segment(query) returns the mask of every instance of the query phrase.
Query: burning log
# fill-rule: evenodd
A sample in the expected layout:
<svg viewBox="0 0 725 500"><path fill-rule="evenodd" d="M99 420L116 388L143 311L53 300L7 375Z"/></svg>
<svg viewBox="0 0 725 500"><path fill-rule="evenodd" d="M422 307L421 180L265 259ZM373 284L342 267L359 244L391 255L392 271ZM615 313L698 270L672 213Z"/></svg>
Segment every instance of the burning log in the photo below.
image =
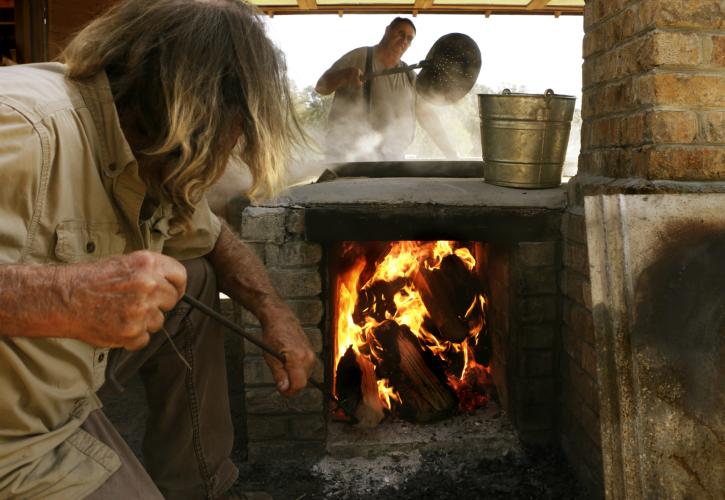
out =
<svg viewBox="0 0 725 500"><path fill-rule="evenodd" d="M362 400L355 411L355 415L358 420L358 426L363 427L372 427L377 426L384 417L384 411L382 403L378 395L378 388L374 364L366 357L358 354L357 359L362 372L361 388L362 396Z"/></svg>
<svg viewBox="0 0 725 500"><path fill-rule="evenodd" d="M400 412L401 416L422 423L439 419L449 415L454 411L457 403L456 395L446 382L446 377L437 359L428 352L423 350L417 340L406 325L399 325L393 321L387 320L374 329L373 334L379 345L375 352L377 378L387 378L400 397L401 403Z"/></svg>
<svg viewBox="0 0 725 500"><path fill-rule="evenodd" d="M340 400L345 402L346 407L354 408L354 414L358 421L358 425L362 427L373 427L379 424L384 417L383 407L378 395L377 382L372 362L365 356L359 354L349 347L338 364L336 374L335 392Z"/></svg>
<svg viewBox="0 0 725 500"><path fill-rule="evenodd" d="M372 317L377 321L382 321L386 318L386 313L394 314L396 310L394 299L396 293L406 285L408 281L402 277L389 282L383 281L376 281L371 285L359 291L358 299L353 314L353 320L358 324L363 323L366 316Z"/></svg>
<svg viewBox="0 0 725 500"><path fill-rule="evenodd" d="M455 343L461 343L469 334L469 323L466 318L466 314L480 292L480 287L477 281L460 258L453 253L443 258L439 268L431 270L421 267L420 271L414 276L414 283L421 295L422 300L437 330L438 338ZM479 316L473 320L480 319L481 310L477 309L475 313Z"/></svg>

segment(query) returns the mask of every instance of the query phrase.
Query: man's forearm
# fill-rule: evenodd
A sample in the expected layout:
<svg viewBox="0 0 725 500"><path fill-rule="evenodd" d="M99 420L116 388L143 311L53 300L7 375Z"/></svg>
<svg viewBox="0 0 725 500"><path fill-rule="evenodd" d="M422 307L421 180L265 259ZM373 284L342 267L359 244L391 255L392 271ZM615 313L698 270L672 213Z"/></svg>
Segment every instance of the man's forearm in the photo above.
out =
<svg viewBox="0 0 725 500"><path fill-rule="evenodd" d="M219 289L253 313L260 321L263 328L264 340L270 348L282 354L285 360L284 364L275 358L265 355L278 389L283 395L292 395L305 387L313 366L315 357L309 340L291 309L283 302L274 289L261 261L245 244L236 238L228 227L223 224L221 233L214 248L209 256L216 273Z"/></svg>
<svg viewBox="0 0 725 500"><path fill-rule="evenodd" d="M59 267L53 266L18 265L0 265L0 336L17 337L41 337L53 334L57 336L59 323L64 307L63 297L66 288L62 282L63 278Z"/></svg>
<svg viewBox="0 0 725 500"><path fill-rule="evenodd" d="M270 309L275 309L283 304L272 284L262 262L247 245L238 239L227 226L223 224L221 233L213 250L209 256L216 273L219 289L253 313L263 324L268 320L268 316L274 312Z"/></svg>

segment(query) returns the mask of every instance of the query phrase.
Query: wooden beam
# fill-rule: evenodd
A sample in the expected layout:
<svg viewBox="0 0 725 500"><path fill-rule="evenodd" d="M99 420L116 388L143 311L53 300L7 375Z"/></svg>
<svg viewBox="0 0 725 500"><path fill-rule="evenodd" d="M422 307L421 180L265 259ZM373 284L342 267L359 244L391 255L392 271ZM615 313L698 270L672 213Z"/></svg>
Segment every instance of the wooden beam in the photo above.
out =
<svg viewBox="0 0 725 500"><path fill-rule="evenodd" d="M413 5L391 4L354 4L346 5L342 8L338 5L317 5L317 10L309 10L303 9L298 6L287 6L281 5L273 7L275 15L306 14L338 14L341 18L343 14L412 14L415 9L420 14L466 14L491 15L501 14L512 15L553 15L556 11L563 15L583 15L583 7L573 6L557 6L554 10L551 6L536 10L530 10L525 6L485 5L433 5L424 9L417 8Z"/></svg>
<svg viewBox="0 0 725 500"><path fill-rule="evenodd" d="M318 6L316 0L298 0L298 4L300 9L307 10L317 10Z"/></svg>
<svg viewBox="0 0 725 500"><path fill-rule="evenodd" d="M415 0L414 8L416 12L423 10L428 9L433 5L433 0Z"/></svg>
<svg viewBox="0 0 725 500"><path fill-rule="evenodd" d="M527 10L537 10L544 9L548 4L550 0L531 0L529 4L526 7Z"/></svg>

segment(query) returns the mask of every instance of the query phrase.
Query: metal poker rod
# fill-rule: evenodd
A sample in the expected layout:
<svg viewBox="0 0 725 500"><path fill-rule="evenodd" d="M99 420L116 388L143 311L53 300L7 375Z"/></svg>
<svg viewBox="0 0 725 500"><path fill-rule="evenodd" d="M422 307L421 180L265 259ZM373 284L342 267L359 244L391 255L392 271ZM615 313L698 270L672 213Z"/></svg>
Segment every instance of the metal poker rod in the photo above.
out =
<svg viewBox="0 0 725 500"><path fill-rule="evenodd" d="M250 334L246 332L236 324L205 304L185 293L180 299L191 306L196 308L225 326L235 333L241 336L280 361L284 364L286 360L285 356L281 353L273 349L262 341ZM321 383L311 378L307 380L311 385L318 389L328 398L344 411L347 416L357 420L352 409L348 408L345 402L341 401Z"/></svg>

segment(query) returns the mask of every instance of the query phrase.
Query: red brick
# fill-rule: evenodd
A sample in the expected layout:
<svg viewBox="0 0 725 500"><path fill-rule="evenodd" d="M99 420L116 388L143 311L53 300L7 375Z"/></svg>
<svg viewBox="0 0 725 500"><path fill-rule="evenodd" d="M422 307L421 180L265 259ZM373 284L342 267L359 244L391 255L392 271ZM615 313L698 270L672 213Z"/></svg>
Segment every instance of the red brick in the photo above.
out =
<svg viewBox="0 0 725 500"><path fill-rule="evenodd" d="M591 137L591 132L592 128L591 124L589 120L582 122L581 129L581 142L580 146L582 151L592 148Z"/></svg>
<svg viewBox="0 0 725 500"><path fill-rule="evenodd" d="M564 228L563 226L564 239L570 242L574 242L584 244L586 244L587 239L586 230L585 219L583 215L568 212L564 217Z"/></svg>
<svg viewBox="0 0 725 500"><path fill-rule="evenodd" d="M645 0L637 5L635 9L636 19L636 31L638 32L650 29L655 26L655 20L659 7L658 3L655 1L649 0Z"/></svg>
<svg viewBox="0 0 725 500"><path fill-rule="evenodd" d="M582 86L585 87L598 82L597 77L597 70L595 60L593 56L586 58L582 66Z"/></svg>
<svg viewBox="0 0 725 500"><path fill-rule="evenodd" d="M725 179L725 147L710 147L706 148L678 146L655 146L644 148L638 158L638 171L643 172L648 179L663 179L683 181L712 181Z"/></svg>
<svg viewBox="0 0 725 500"><path fill-rule="evenodd" d="M711 49L709 60L709 63L721 67L725 67L725 35L714 35L709 38L709 42Z"/></svg>
<svg viewBox="0 0 725 500"><path fill-rule="evenodd" d="M653 67L666 65L689 66L696 66L702 63L702 44L699 36L695 33L679 33L655 31L648 38L647 49L648 53L641 55L646 62Z"/></svg>
<svg viewBox="0 0 725 500"><path fill-rule="evenodd" d="M584 88L582 95L582 118L586 124L587 118L590 118L605 114L602 104L605 96L606 87L596 87L594 88Z"/></svg>
<svg viewBox="0 0 725 500"><path fill-rule="evenodd" d="M585 245L567 244L564 249L564 263L566 267L572 269L581 274L586 275L589 271L587 248Z"/></svg>
<svg viewBox="0 0 725 500"><path fill-rule="evenodd" d="M606 87L604 92L605 96L603 106L604 113L614 113L634 110L636 107L634 96L633 79L627 79L622 81L611 84Z"/></svg>
<svg viewBox="0 0 725 500"><path fill-rule="evenodd" d="M584 28L592 26L602 21L604 17L610 14L609 10L607 8L606 0L590 0L585 2L584 13Z"/></svg>
<svg viewBox="0 0 725 500"><path fill-rule="evenodd" d="M638 6L634 5L626 9L622 14L619 21L621 25L622 29L622 35L626 38L630 38L634 36L639 30L639 26L637 22L637 12Z"/></svg>
<svg viewBox="0 0 725 500"><path fill-rule="evenodd" d="M603 174L603 168L601 162L601 156L599 151L591 150L586 151L582 150L579 162L578 173L582 174L597 175Z"/></svg>
<svg viewBox="0 0 725 500"><path fill-rule="evenodd" d="M637 104L646 105L670 105L700 107L707 106L725 108L725 75L711 75L684 73L652 73L637 79L636 88Z"/></svg>
<svg viewBox="0 0 725 500"><path fill-rule="evenodd" d="M606 176L616 178L623 178L630 177L632 173L631 156L631 151L624 148L609 148L602 151L604 156L603 161L603 174Z"/></svg>
<svg viewBox="0 0 725 500"><path fill-rule="evenodd" d="M657 27L695 28L710 29L719 29L725 26L725 7L721 1L713 0L660 0L657 2L649 2L658 4L658 8L655 12L655 16L654 20Z"/></svg>
<svg viewBox="0 0 725 500"><path fill-rule="evenodd" d="M582 43L582 54L585 59L602 51L602 35L599 34L604 30L600 27L589 30L585 29L585 32Z"/></svg>
<svg viewBox="0 0 725 500"><path fill-rule="evenodd" d="M648 142L656 144L666 143L683 144L690 144L696 141L699 130L698 117L694 112L688 111L668 111L656 110L647 114L646 126L648 135Z"/></svg>
<svg viewBox="0 0 725 500"><path fill-rule="evenodd" d="M520 242L518 245L518 256L520 263L524 266L532 267L545 266L552 266L556 264L557 260L557 246L555 242Z"/></svg>
<svg viewBox="0 0 725 500"><path fill-rule="evenodd" d="M627 116L622 119L621 136L621 142L623 146L635 145L639 146L646 142L646 129L645 125L646 119L646 113L638 113L636 114Z"/></svg>
<svg viewBox="0 0 725 500"><path fill-rule="evenodd" d="M710 111L702 113L702 122L703 140L709 143L725 143L725 111Z"/></svg>
<svg viewBox="0 0 725 500"><path fill-rule="evenodd" d="M605 118L596 120L592 124L592 136L591 138L593 146L615 146L619 145L619 124L620 120L616 118Z"/></svg>
<svg viewBox="0 0 725 500"><path fill-rule="evenodd" d="M611 148L606 148L584 151L580 154L579 173L598 176L605 176L617 178L630 177L633 171L632 164L632 154L630 150L623 148Z"/></svg>
<svg viewBox="0 0 725 500"><path fill-rule="evenodd" d="M709 179L722 181L725 180L725 147L719 146L721 147L715 147L705 148L703 161L705 170L709 173Z"/></svg>

